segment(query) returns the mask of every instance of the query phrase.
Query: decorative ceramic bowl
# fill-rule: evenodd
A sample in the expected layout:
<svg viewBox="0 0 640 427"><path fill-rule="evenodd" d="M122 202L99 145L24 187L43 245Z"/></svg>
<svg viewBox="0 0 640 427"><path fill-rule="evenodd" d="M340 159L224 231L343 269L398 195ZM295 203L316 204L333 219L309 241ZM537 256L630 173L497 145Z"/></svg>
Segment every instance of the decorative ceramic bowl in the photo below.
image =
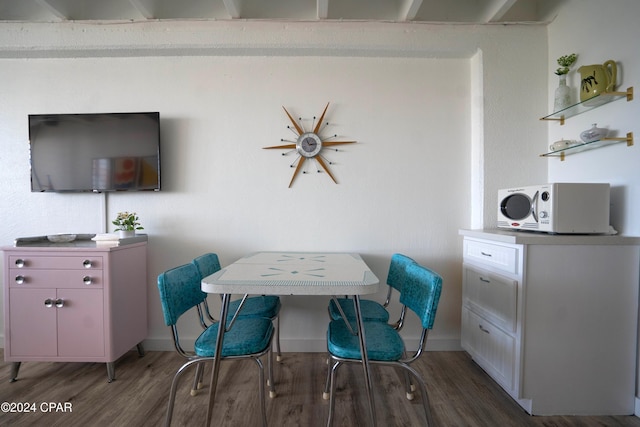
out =
<svg viewBox="0 0 640 427"><path fill-rule="evenodd" d="M76 234L57 234L53 235L47 235L47 239L51 242L56 243L66 243L71 242L75 240L77 236Z"/></svg>
<svg viewBox="0 0 640 427"><path fill-rule="evenodd" d="M550 150L552 151L556 151L571 147L577 144L577 141L573 140L566 140L562 139L562 140L557 141L550 145Z"/></svg>
<svg viewBox="0 0 640 427"><path fill-rule="evenodd" d="M592 128L584 131L580 134L580 138L586 143L594 142L600 140L607 136L608 130L604 128L597 128L597 124L593 124Z"/></svg>

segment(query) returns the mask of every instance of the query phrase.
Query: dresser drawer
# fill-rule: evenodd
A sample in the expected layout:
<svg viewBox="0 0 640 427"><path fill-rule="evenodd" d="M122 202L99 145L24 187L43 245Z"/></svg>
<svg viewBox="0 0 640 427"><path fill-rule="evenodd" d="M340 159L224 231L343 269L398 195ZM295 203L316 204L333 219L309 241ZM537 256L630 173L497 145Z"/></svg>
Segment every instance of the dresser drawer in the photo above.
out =
<svg viewBox="0 0 640 427"><path fill-rule="evenodd" d="M27 268L23 269L17 268L11 268L9 271L9 287L14 288L103 288L103 274L102 270L52 270Z"/></svg>
<svg viewBox="0 0 640 427"><path fill-rule="evenodd" d="M466 308L462 308L462 347L468 351L476 362L484 369L500 384L508 390L513 390L515 374L515 338L497 328L477 314Z"/></svg>
<svg viewBox="0 0 640 427"><path fill-rule="evenodd" d="M465 264L463 267L463 304L466 306L474 306L474 309L481 312L497 326L509 332L515 332L517 321L516 315L517 309L518 282L514 280Z"/></svg>
<svg viewBox="0 0 640 427"><path fill-rule="evenodd" d="M514 274L519 274L518 267L518 248L510 246L504 246L465 238L464 242L463 255L466 261L470 261L481 264Z"/></svg>
<svg viewBox="0 0 640 427"><path fill-rule="evenodd" d="M27 254L23 255L9 255L9 268L32 269L46 269L50 270L55 269L69 269L92 270L103 268L103 261L101 256L37 256Z"/></svg>

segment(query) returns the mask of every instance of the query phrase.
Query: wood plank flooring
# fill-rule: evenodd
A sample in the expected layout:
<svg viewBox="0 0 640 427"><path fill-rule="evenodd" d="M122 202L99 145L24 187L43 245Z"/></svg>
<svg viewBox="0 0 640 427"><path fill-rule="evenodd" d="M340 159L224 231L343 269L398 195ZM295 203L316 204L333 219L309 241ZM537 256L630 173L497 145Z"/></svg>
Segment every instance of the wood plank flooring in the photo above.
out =
<svg viewBox="0 0 640 427"><path fill-rule="evenodd" d="M149 352L141 359L134 348L116 363L116 381L107 384L105 364L28 362L22 364L17 382L9 383L10 365L4 362L0 364L0 402L36 403L36 411L29 413L0 413L0 426L116 426L120 427L159 426L163 425L171 377L183 360L173 352ZM427 382L434 419L438 426L475 427L515 426L550 427L578 426L583 427L640 427L640 418L633 416L578 417L572 416L537 417L528 415L514 402L463 352L427 352L416 366ZM312 427L325 425L329 404L321 398L326 372L325 355L321 353L284 353L284 360L275 366L277 397L266 402L269 425L280 427ZM214 426L236 426L243 427L260 425L256 364L250 361L230 361L222 364L218 394L214 411ZM393 369L374 368L373 379L376 388L376 411L379 427L422 426L426 423L419 393L413 402L405 400L401 375ZM346 365L339 370L335 426L367 426L367 415L360 366ZM176 403L173 426L199 426L204 425L208 386L193 398L189 392L192 375L188 372L183 378ZM69 402L72 411L56 412L64 409L65 402ZM48 402L63 404L49 410Z"/></svg>

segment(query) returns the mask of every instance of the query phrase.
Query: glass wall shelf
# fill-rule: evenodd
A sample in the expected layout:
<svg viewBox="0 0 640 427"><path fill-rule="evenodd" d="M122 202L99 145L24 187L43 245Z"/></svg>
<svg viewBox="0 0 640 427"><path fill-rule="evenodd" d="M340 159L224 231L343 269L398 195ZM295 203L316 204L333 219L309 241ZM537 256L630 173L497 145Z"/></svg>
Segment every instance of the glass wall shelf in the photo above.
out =
<svg viewBox="0 0 640 427"><path fill-rule="evenodd" d="M580 102L541 118L540 120L546 120L559 121L562 126L565 120L569 118L590 110L618 99L625 98L629 101L633 100L633 87L629 87L625 92L608 92L597 95L587 100Z"/></svg>
<svg viewBox="0 0 640 427"><path fill-rule="evenodd" d="M622 142L626 142L628 146L633 146L633 133L629 132L626 137L606 137L600 140L586 143L582 143L565 148L546 153L539 155L542 157L559 157L561 161L564 161L566 155L574 154L580 152L599 148L605 146Z"/></svg>

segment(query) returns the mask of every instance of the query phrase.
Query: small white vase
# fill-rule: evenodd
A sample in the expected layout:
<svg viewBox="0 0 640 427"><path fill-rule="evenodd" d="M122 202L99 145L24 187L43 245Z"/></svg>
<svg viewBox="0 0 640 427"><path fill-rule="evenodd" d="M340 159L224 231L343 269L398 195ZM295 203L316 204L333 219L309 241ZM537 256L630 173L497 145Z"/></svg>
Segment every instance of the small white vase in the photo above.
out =
<svg viewBox="0 0 640 427"><path fill-rule="evenodd" d="M566 85L566 74L564 74L559 76L559 86L555 89L554 106L554 112L558 112L570 106L571 104L571 92L570 88Z"/></svg>
<svg viewBox="0 0 640 427"><path fill-rule="evenodd" d="M127 238L134 237L136 233L135 230L119 230L118 232L119 234L119 238Z"/></svg>
<svg viewBox="0 0 640 427"><path fill-rule="evenodd" d="M608 130L605 128L598 128L595 122L590 129L581 132L580 137L585 143L589 143L601 140L603 138L607 136Z"/></svg>

